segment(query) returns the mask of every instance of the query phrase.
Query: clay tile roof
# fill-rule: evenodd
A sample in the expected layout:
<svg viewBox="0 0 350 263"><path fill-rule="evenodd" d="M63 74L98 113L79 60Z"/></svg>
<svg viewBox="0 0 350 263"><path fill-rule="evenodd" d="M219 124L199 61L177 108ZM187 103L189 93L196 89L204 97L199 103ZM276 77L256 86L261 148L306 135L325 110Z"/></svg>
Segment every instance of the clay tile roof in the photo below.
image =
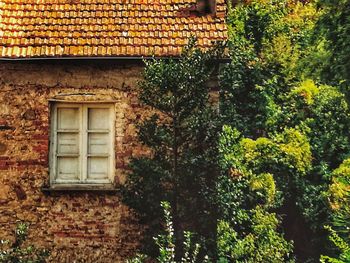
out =
<svg viewBox="0 0 350 263"><path fill-rule="evenodd" d="M0 0L0 58L66 57L129 57L153 56L177 56L191 35L198 37L198 45L205 48L211 46L212 42L227 39L227 28L225 22L225 15L226 9L225 0L217 0L217 10L215 15L195 16L197 15L184 16L182 10L194 5L197 0Z"/></svg>

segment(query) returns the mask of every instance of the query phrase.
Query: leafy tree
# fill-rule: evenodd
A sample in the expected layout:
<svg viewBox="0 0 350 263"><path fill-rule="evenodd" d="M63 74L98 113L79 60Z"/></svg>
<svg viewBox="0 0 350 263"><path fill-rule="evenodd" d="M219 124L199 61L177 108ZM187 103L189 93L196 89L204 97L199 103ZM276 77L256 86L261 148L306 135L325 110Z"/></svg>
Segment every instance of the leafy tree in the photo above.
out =
<svg viewBox="0 0 350 263"><path fill-rule="evenodd" d="M243 136L247 146L270 146L265 154L255 155L251 162L253 171L259 174L272 174L277 195L276 211L283 216L283 225L288 237L294 240L298 259L305 260L309 257L317 261L319 254L326 246L326 234L323 228L329 217L326 198L322 193L328 188L330 171L336 167L348 153L349 143L347 131L349 123L346 99L337 88L315 85L313 81L302 79L309 74L304 69L306 61L312 51L311 43L315 22L318 17L316 6L312 1L306 4L286 0L264 1L253 0L246 4L239 5L229 11L231 63L221 73L221 111L225 122L238 130ZM297 140L303 138L304 143L300 145L294 144L288 148L294 156L294 160L305 161L304 170L299 170L295 163L287 163L285 152L279 156L271 155L268 151L278 152L276 145L269 142L280 138L280 143L288 137ZM307 144L309 154L305 154ZM309 235L303 241L303 235ZM292 230L300 229L299 233ZM306 247L310 251L303 251Z"/></svg>
<svg viewBox="0 0 350 263"><path fill-rule="evenodd" d="M332 212L332 216L330 222L331 226L326 226L326 228L330 233L329 239L330 239L337 249L337 251L333 251L334 256L335 255L339 257L334 258L327 256L322 256L323 262L349 262L350 260L350 188L350 159L346 159L339 167L332 172L331 177L331 182L327 190L326 195L329 201L329 206Z"/></svg>
<svg viewBox="0 0 350 263"><path fill-rule="evenodd" d="M322 49L319 53L315 52L319 57L323 58L323 62L318 63L318 66L322 69L320 73L320 79L325 82L333 85L340 86L349 96L350 74L350 19L349 21L350 13L350 0L319 0L319 6L322 11L322 15L318 22L316 32L315 30L316 40L316 45Z"/></svg>
<svg viewBox="0 0 350 263"><path fill-rule="evenodd" d="M299 192L301 192L298 202L305 219L310 223L310 227L317 233L322 233L323 225L328 221L329 213L326 199L322 192L327 190L330 180L331 171L339 165L348 155L350 151L349 131L350 118L348 106L344 95L337 88L324 85L316 86L312 81L308 80L303 82L298 86L292 89L287 98L283 112L284 118L297 127L303 130L307 136L310 143L313 158L312 167L306 177L299 182Z"/></svg>
<svg viewBox="0 0 350 263"><path fill-rule="evenodd" d="M176 247L176 259L182 256L182 234L184 227L206 238L208 244L214 246L216 227L215 220L216 216L214 200L215 188L215 181L218 173L216 164L217 122L217 112L209 103L210 91L206 84L210 77L213 69L212 59L217 53L216 48L205 53L195 47L195 41L191 40L179 60L169 59L147 61L143 80L140 84L140 100L147 106L153 109L155 113L139 125L139 135L141 142L152 150L152 156L133 159L130 164L131 172L125 184L121 190L124 201L138 213L141 222L148 226L148 231L144 245L152 244L149 239L158 234L161 228L160 216L163 211L159 204L163 201L169 202L172 210L175 238L178 243ZM158 251L153 247L154 255ZM146 248L147 253L152 248Z"/></svg>
<svg viewBox="0 0 350 263"><path fill-rule="evenodd" d="M273 212L274 208L278 207L284 198L292 199L294 193L290 192L292 181L306 175L311 163L311 150L305 136L293 129L286 130L270 139L261 137L256 140L241 137L240 133L235 129L225 126L220 142L220 148L222 174L218 181L219 215L220 221L218 234L219 254L224 262L286 262L293 261L292 250L292 245L284 239L280 227L280 217ZM280 186L279 190L276 186Z"/></svg>
<svg viewBox="0 0 350 263"><path fill-rule="evenodd" d="M266 1L254 0L246 4L241 4L229 10L228 21L230 36L230 51L231 63L223 70L221 78L221 111L226 123L231 124L249 137L258 137L267 133L284 130L280 120L282 113L281 106L290 90L299 82L302 75L302 64L297 63L308 55L304 51L309 45L314 22L317 17L314 3L304 5L298 2L283 0Z"/></svg>
<svg viewBox="0 0 350 263"><path fill-rule="evenodd" d="M347 182L349 147L349 113L348 104L349 98L350 70L349 55L350 47L349 43L350 23L350 1L346 0L337 0L333 1L323 0L319 0L319 6L321 15L314 33L314 50L307 59L311 62L306 69L317 79L321 82L336 86L336 88L328 88L326 93L322 95L324 106L320 107L317 112L321 115L320 121L314 117L314 123L318 122L320 126L324 125L324 129L319 129L322 133L321 138L315 139L319 143L314 143L318 150L318 160L325 159L325 161L320 163L318 170L323 170L324 177L327 184L323 185L322 190L324 194L329 200L329 217L326 228L329 230L330 234L329 238L338 249L339 254L333 251L327 254L339 255L334 257L322 256L322 262L349 262L349 239L348 222L349 216L347 196L348 195Z"/></svg>

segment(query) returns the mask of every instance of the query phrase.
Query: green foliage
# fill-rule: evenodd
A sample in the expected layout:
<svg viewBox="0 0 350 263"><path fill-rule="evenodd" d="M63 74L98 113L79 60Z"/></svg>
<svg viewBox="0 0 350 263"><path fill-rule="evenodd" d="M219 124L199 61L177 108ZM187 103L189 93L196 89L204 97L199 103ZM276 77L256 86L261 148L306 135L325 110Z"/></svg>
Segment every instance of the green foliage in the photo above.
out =
<svg viewBox="0 0 350 263"><path fill-rule="evenodd" d="M46 258L47 258L49 254L48 250L36 248L35 246L29 245L27 246L24 244L27 238L28 230L28 225L24 223L19 223L16 228L15 233L15 240L13 244L7 240L0 240L0 263L41 263L46 262Z"/></svg>
<svg viewBox="0 0 350 263"><path fill-rule="evenodd" d="M331 179L331 183L326 194L328 198L331 211L332 209L331 226L326 226L326 228L330 233L329 238L332 243L336 247L337 251L333 252L337 257L321 256L321 262L340 263L345 263L350 262L350 159L346 159L339 167L332 172Z"/></svg>
<svg viewBox="0 0 350 263"><path fill-rule="evenodd" d="M130 259L129 259L125 262L130 263L141 263L146 262L144 261L148 258L143 254L139 254L138 252L134 258Z"/></svg>
<svg viewBox="0 0 350 263"><path fill-rule="evenodd" d="M322 15L320 21L319 19L316 33L316 44L323 45L324 51L323 50L325 62L320 65L322 69L321 74L321 80L334 85L340 85L348 94L350 81L350 34L350 0L320 0L319 4L322 9Z"/></svg>
<svg viewBox="0 0 350 263"><path fill-rule="evenodd" d="M221 111L224 122L237 130L235 134L241 134L241 139L237 139L239 135L233 141L233 174L244 176L239 179L239 191L245 191L244 195L235 193L235 198L227 193L224 199L233 198L232 203L247 210L247 204L254 204L257 200L267 209L267 203L276 208L278 213L284 214L284 221L300 224L305 221L307 225L297 225L310 231L309 244L305 244L314 250L313 261L317 258L317 251L326 246L326 238L322 226L330 219L325 192L329 183L331 170L338 166L349 153L349 111L345 97L338 88L322 85L317 85L311 80L304 79L309 73L305 68L313 48L311 44L316 20L320 15L313 0L303 4L292 1L262 1L254 0L231 9L229 13L231 63L221 72ZM251 178L270 178L273 183L265 183L265 189L276 189L259 193L260 199L258 199L251 187ZM223 183L219 185L228 190L235 187L229 183L227 178L223 177ZM274 199L266 198L275 191ZM294 237L291 229L284 229ZM231 210L226 203L226 211ZM239 200L243 196L247 200ZM309 255L299 255L304 258ZM297 244L299 248L304 244Z"/></svg>
<svg viewBox="0 0 350 263"><path fill-rule="evenodd" d="M199 243L193 244L193 233L186 231L183 233L184 237L183 245L184 253L181 259L177 261L175 255L175 247L176 245L173 226L173 220L171 214L171 208L170 203L166 202L161 202L161 206L164 212L165 226L165 233L161 234L154 238L155 243L159 250L159 255L156 260L156 262L161 263L193 263L200 262L204 263L208 260L205 256L202 261L198 261L198 257L201 247ZM128 260L127 263L141 263L146 261L147 257L146 255L138 254L135 258Z"/></svg>
<svg viewBox="0 0 350 263"><path fill-rule="evenodd" d="M219 261L220 263L229 262L249 262L253 263L258 262L294 262L290 255L293 246L285 240L281 234L279 234L277 230L279 222L277 219L275 214L266 212L264 208L258 206L256 209L251 210L250 216L251 218L251 231L243 234L236 231L228 222L222 221L219 222L218 231L218 243Z"/></svg>
<svg viewBox="0 0 350 263"><path fill-rule="evenodd" d="M345 242L331 227L327 226L326 225L326 229L328 229L330 233L329 239L340 251L339 259L331 257L322 255L321 258L321 263L346 263L350 262L350 247L349 243Z"/></svg>
<svg viewBox="0 0 350 263"><path fill-rule="evenodd" d="M274 197L276 192L275 179L278 183L279 190L287 191L291 186L292 181L304 176L310 168L311 164L311 153L310 146L306 137L298 131L293 129L287 129L283 132L275 135L270 139L261 137L256 140L245 138L239 140L239 132L226 126L220 141L220 151L223 156L224 164L223 170L228 168L239 176L241 175L249 177L249 182L250 190L258 194L257 195L266 197L265 204L269 205L273 205L275 200Z"/></svg>
<svg viewBox="0 0 350 263"><path fill-rule="evenodd" d="M349 137L349 124L350 118L348 105L344 95L335 87L321 86L319 94L316 98L316 102L312 108L312 112L314 115L312 122L309 126L314 132L312 139L312 143L314 150L316 159L320 164L321 160L326 162L333 168L339 165L341 162L349 152L350 148Z"/></svg>
<svg viewBox="0 0 350 263"><path fill-rule="evenodd" d="M208 105L209 92L205 85L213 68L209 62L213 54L200 51L190 45L179 60L156 60L147 62L144 79L141 83L140 97L143 102L156 110L156 114L140 124L140 139L154 153L151 157L134 159L131 163L132 171L123 190L124 201L138 212L141 220L149 225L152 235L159 233L161 226L159 216L162 210L158 204L163 200L170 202L174 221L174 249L182 255L186 254L183 232L185 226L207 239L203 248L211 256L219 255L219 262L284 262L293 261L292 244L284 239L284 231L288 238L295 239L296 260L314 262L318 260L320 253L328 253L327 233L323 226L330 223L332 227L331 241L342 250L338 259L322 256L323 262L347 262L345 245L349 243L350 216L348 196L348 161L343 162L350 155L350 114L347 99L343 92L348 90L350 66L349 47L349 0L321 1L253 0L230 7L228 15L230 62L220 73L220 117ZM159 247L169 247L160 254L171 261L171 241L162 239L157 241ZM304 246L313 251L304 254ZM217 234L215 230L217 218L219 223ZM306 233L292 231L302 228ZM220 137L218 127L224 127ZM177 255L175 261L182 258Z"/></svg>
<svg viewBox="0 0 350 263"><path fill-rule="evenodd" d="M260 138L255 141L247 138L242 138L237 130L228 126L224 126L219 145L222 173L218 181L218 202L220 223L218 229L218 244L219 262L287 262L291 260L292 245L285 240L278 227L280 221L277 215L269 211L275 207L281 195L277 193L275 180L279 175L281 181L285 182L293 178L294 174L279 173L290 170L304 175L310 155L310 149L304 137L296 131L289 130L273 139ZM298 158L301 154L306 158ZM297 136L290 135L297 132ZM280 169L283 165L286 169Z"/></svg>
<svg viewBox="0 0 350 263"><path fill-rule="evenodd" d="M310 223L310 227L321 234L324 223L328 220L327 202L323 192L327 190L330 179L331 170L338 166L348 155L350 151L350 144L348 131L350 127L349 110L347 102L344 95L337 88L324 85L316 86L312 81L308 80L302 83L291 91L287 96L283 112L284 122L299 128L307 135L310 144L312 155L312 167L306 177L298 183L298 187L301 194L298 198L298 204L306 220Z"/></svg>
<svg viewBox="0 0 350 263"><path fill-rule="evenodd" d="M348 131L349 125L349 112L347 103L343 94L342 94L335 88L324 86L320 88L319 96L317 96L317 102L313 108L314 118L311 120L310 127L314 133L311 138L313 147L315 154L315 159L319 162L317 163L326 162L332 168L337 166L345 157L349 152L349 135Z"/></svg>
<svg viewBox="0 0 350 263"><path fill-rule="evenodd" d="M318 88L315 83L312 80L308 79L299 84L301 85L297 87L296 87L291 90L289 100L295 100L295 102L298 102L302 105L292 105L297 108L302 107L303 107L304 104L308 105L312 105L314 102L315 96L320 92ZM300 119L306 119L304 118L306 117L302 118Z"/></svg>
<svg viewBox="0 0 350 263"><path fill-rule="evenodd" d="M174 232L171 215L170 208L170 204L166 202L162 202L161 204L164 210L165 218L165 224L166 222L165 229L166 233L163 235L159 235L156 239L155 237L155 241L159 248L160 252L158 257L158 261L161 262L167 262L171 263L175 262L175 243Z"/></svg>
<svg viewBox="0 0 350 263"><path fill-rule="evenodd" d="M221 95L222 111L225 123L234 126L246 136L253 137L265 136L267 132L273 132L280 129L280 120L283 116L282 107L285 97L299 80L302 75L302 66L299 62L306 56L304 51L308 46L316 15L316 10L313 3L303 4L285 0L265 1L252 0L248 5L241 4L230 10L228 17L230 36L231 63L223 71L221 77Z"/></svg>
<svg viewBox="0 0 350 263"><path fill-rule="evenodd" d="M216 151L218 128L216 111L209 104L209 89L206 84L210 77L214 66L211 62L217 51L213 50L204 52L195 47L195 41L191 40L179 60L166 59L146 61L146 66L143 79L140 84L140 100L154 110L155 114L139 124L139 136L142 143L152 150L152 156L133 159L130 164L131 172L121 190L124 202L134 209L140 217L141 222L148 226L148 231L144 244L151 245L150 239L158 234L161 228L160 214L162 210L159 204L164 200L170 203L174 220L174 233L178 243L177 258L183 254L181 247L181 234L185 225L192 231L204 236L208 242L213 244L216 230L214 197L215 193L215 181L217 176ZM146 248L146 252L150 252L150 248Z"/></svg>
<svg viewBox="0 0 350 263"><path fill-rule="evenodd" d="M350 212L350 199L350 159L346 159L339 167L333 171L332 176L332 182L329 187L329 191L328 191L331 208L336 211L343 210L347 210Z"/></svg>
<svg viewBox="0 0 350 263"><path fill-rule="evenodd" d="M312 118L313 125L317 128L312 142L315 153L315 157L317 164L316 169L323 174L324 185L322 191L329 201L329 222L332 227L327 227L330 232L330 239L341 252L335 257L322 256L322 262L350 262L349 249L349 222L350 216L348 196L349 194L349 154L349 111L347 101L349 100L350 68L350 47L349 43L350 39L350 1L346 0L337 0L333 1L325 0L319 0L319 6L321 15L314 33L314 50L309 57L309 67L305 68L321 82L336 86L337 88L323 86L319 98L319 106L314 111L316 116ZM342 91L346 97L341 93Z"/></svg>
<svg viewBox="0 0 350 263"><path fill-rule="evenodd" d="M309 138L313 153L315 165L320 166L321 164L329 166L332 170L341 163L350 151L349 133L348 133L350 121L349 108L344 94L340 92L338 88L325 85L317 86L310 80L302 82L299 86L295 88L288 94L284 109L284 114L287 123L292 121L293 125L305 128Z"/></svg>

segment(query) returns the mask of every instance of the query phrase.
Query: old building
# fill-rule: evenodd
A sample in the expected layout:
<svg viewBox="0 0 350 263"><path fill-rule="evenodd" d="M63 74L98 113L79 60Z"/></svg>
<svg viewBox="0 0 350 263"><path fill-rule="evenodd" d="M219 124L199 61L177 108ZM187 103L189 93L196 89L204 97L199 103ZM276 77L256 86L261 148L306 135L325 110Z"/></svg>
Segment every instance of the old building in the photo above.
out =
<svg viewBox="0 0 350 263"><path fill-rule="evenodd" d="M215 41L227 38L225 22L225 1L164 0L1 0L0 5L0 215L0 239L11 238L17 221L30 222L29 242L38 246L51 249L50 262L122 262L135 251L141 234L140 229L127 207L122 204L115 193L115 188L126 177L128 158L146 153L137 140L135 124L147 111L137 102L137 82L140 78L143 67L142 57L177 57L191 35L198 37L198 44L205 49Z"/></svg>

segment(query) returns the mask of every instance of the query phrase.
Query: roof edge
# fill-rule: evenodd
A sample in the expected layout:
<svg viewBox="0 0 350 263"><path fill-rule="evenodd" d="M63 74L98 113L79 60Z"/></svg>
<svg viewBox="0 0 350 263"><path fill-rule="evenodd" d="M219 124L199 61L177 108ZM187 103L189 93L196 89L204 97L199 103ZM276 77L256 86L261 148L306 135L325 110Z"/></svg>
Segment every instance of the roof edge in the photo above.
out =
<svg viewBox="0 0 350 263"><path fill-rule="evenodd" d="M14 62L25 61L49 61L70 60L74 61L85 60L92 60L90 61L99 60L123 60L140 61L156 59L180 59L180 56L149 56L145 57L141 56L117 56L103 57L105 56L97 57L88 57L90 56L85 57L81 56L83 57L34 57L16 58L12 58L0 57L0 61ZM225 58L216 58L212 59L215 61L222 62L229 62L231 58L227 57L223 57Z"/></svg>

